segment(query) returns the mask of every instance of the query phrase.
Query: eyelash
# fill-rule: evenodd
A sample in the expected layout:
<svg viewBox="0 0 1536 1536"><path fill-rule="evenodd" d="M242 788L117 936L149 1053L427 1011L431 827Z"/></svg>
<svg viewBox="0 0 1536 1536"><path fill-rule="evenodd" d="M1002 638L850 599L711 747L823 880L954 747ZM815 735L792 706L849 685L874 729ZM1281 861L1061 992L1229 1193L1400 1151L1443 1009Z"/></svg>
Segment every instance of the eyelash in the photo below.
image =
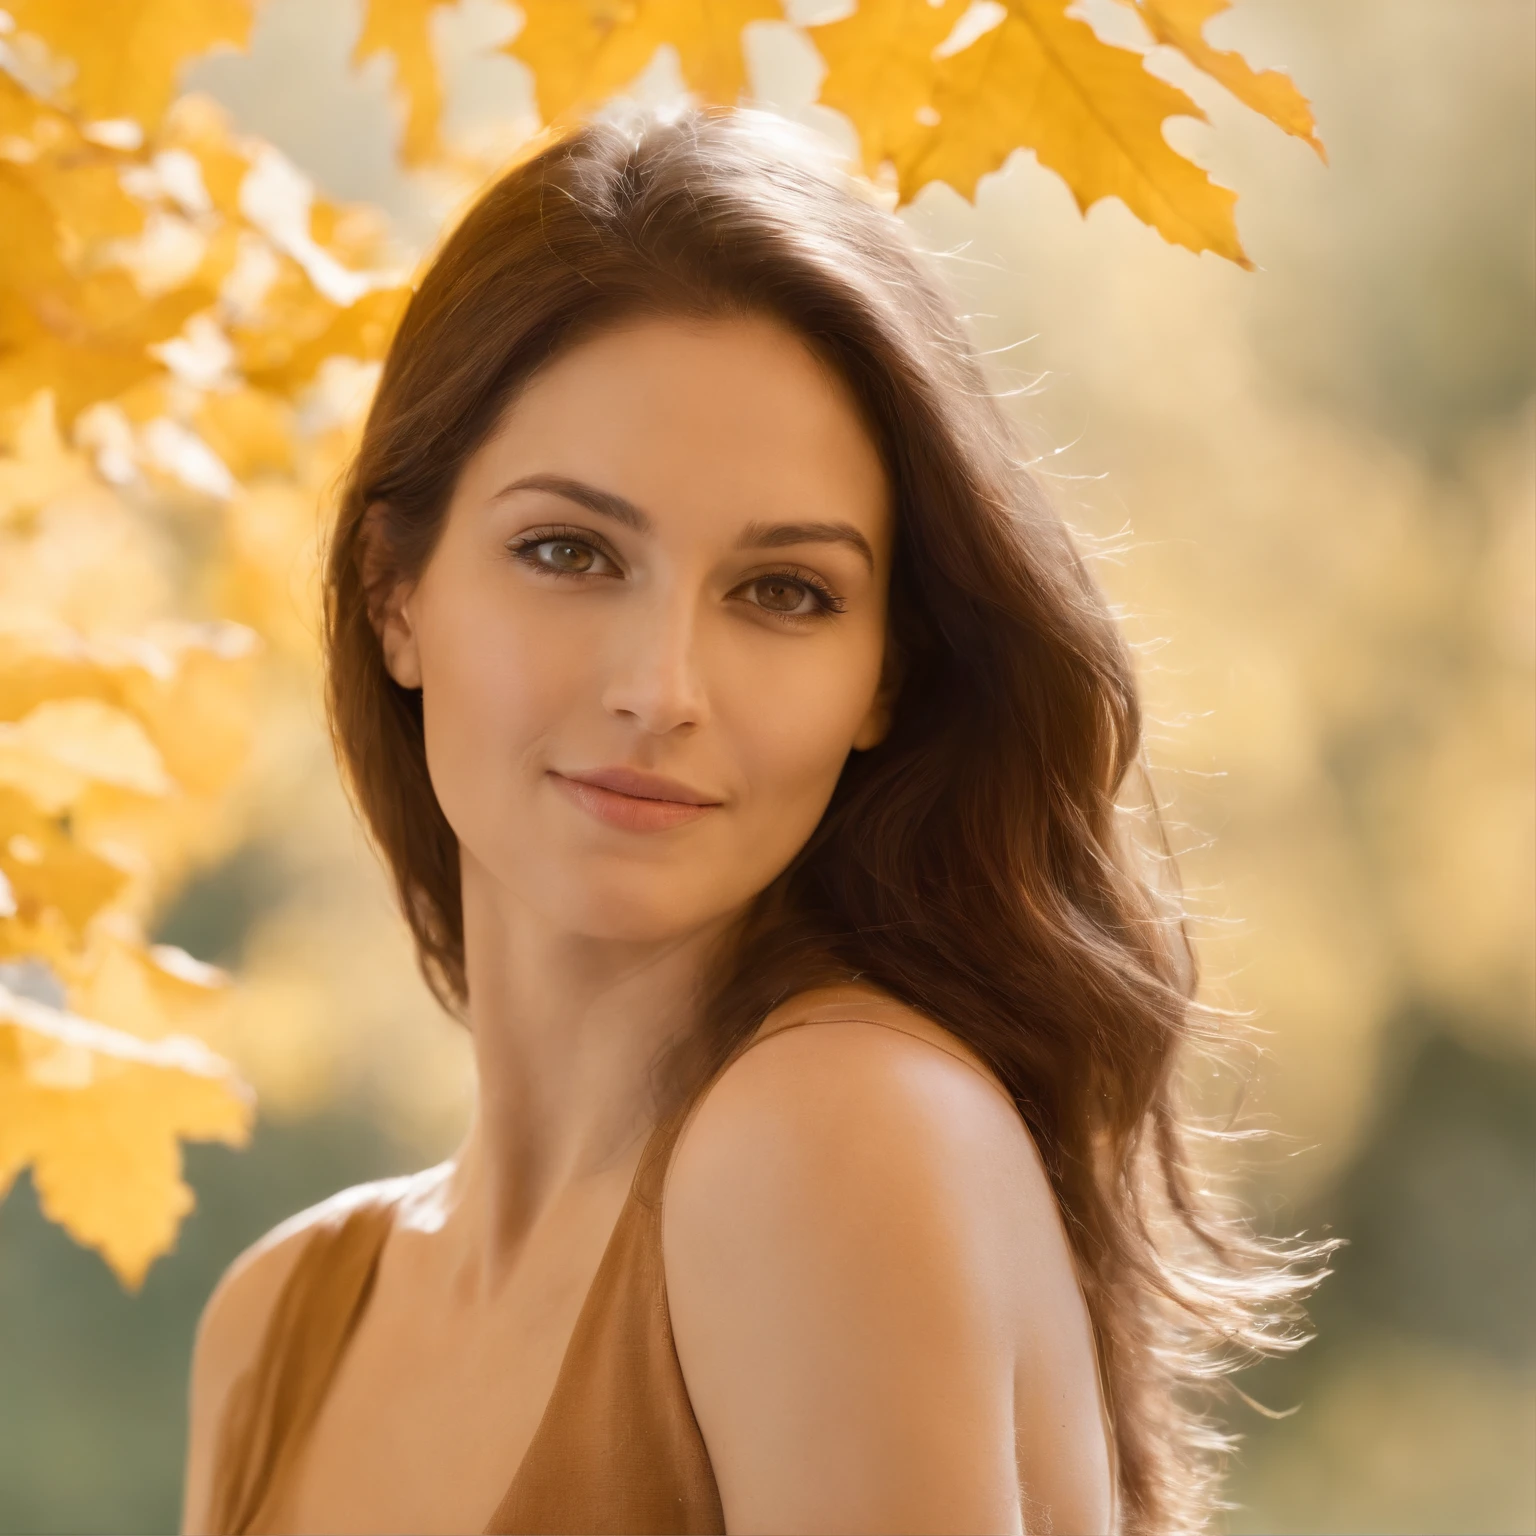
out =
<svg viewBox="0 0 1536 1536"><path fill-rule="evenodd" d="M616 558L590 535L575 529L555 527L535 530L509 542L506 547L514 557L542 574L557 577L580 577L592 573L562 571L543 564L528 553L547 543L566 543L585 548L617 564ZM772 579L785 580L809 592L817 605L817 611L809 614L783 614L764 607L762 611L783 622L797 624L844 611L847 603L813 573L799 568L787 568L758 574L749 584Z"/></svg>

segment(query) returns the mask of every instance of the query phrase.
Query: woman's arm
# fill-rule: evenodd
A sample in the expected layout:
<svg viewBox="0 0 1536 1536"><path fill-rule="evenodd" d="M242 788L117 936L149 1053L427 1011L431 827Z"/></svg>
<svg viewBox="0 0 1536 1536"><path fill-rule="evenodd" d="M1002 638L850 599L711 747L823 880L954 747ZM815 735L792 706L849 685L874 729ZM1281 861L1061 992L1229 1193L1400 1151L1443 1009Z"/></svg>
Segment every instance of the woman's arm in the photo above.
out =
<svg viewBox="0 0 1536 1536"><path fill-rule="evenodd" d="M1018 1466L1041 1404L1087 1440L1086 1466L1104 1449L1096 1382L1054 1383L1033 1341L1063 1329L1081 1340L1081 1305L1053 1196L1026 1128L1011 1104L975 1070L929 1043L874 1023L846 1021L788 1029L751 1049L713 1088L679 1143L665 1196L664 1255L676 1349L712 1462L730 1532L1019 1532L1024 1529ZM1091 1352L1066 1357L1093 1376ZM1018 1391L1021 1361L1031 1379Z"/></svg>

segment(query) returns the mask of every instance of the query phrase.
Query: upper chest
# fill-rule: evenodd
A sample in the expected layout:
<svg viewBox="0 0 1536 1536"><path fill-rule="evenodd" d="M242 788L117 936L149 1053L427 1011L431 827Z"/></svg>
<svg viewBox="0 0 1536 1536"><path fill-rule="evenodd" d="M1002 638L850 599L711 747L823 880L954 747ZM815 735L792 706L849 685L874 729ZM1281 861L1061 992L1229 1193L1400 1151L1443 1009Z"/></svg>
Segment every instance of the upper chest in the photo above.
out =
<svg viewBox="0 0 1536 1536"><path fill-rule="evenodd" d="M285 1530L481 1532L507 1492L551 1403L568 1348L624 1207L624 1184L609 1180L556 1211L531 1232L494 1294L477 1298L470 1278L446 1274L421 1233L392 1230L379 1252L373 1275L291 1474L275 1493L265 1524Z"/></svg>

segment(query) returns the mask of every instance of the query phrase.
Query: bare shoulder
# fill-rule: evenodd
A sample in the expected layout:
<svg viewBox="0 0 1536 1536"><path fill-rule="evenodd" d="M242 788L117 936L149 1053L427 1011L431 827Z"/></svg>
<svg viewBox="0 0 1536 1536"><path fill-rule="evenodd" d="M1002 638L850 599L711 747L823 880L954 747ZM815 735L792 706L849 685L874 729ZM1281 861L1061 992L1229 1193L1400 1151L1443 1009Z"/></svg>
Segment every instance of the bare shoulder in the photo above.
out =
<svg viewBox="0 0 1536 1536"><path fill-rule="evenodd" d="M843 991L839 1000L814 1006L820 993L775 1010L744 1055L728 1067L698 1107L678 1143L668 1181L667 1204L679 1233L691 1214L712 1221L715 1200L732 1201L742 1179L773 1179L789 1195L795 1179L810 1179L820 1199L869 1197L880 1187L928 1207L935 1195L953 1221L975 1220L995 1234L1001 1206L1023 1205L1055 1225L1056 1203L1034 1140L1005 1089L978 1052L941 1023L918 1010L868 989L865 1000Z"/></svg>
<svg viewBox="0 0 1536 1536"><path fill-rule="evenodd" d="M378 1197L395 1180L377 1180L343 1190L281 1221L242 1251L225 1269L205 1302L196 1327L189 1383L189 1434L185 1467L182 1532L204 1531L211 1492L212 1460L218 1429L233 1386L254 1360L279 1296L309 1242L320 1228L342 1217L357 1205Z"/></svg>
<svg viewBox="0 0 1536 1536"><path fill-rule="evenodd" d="M663 1257L677 1353L720 1485L729 1524L774 1529L1020 1529L1014 1386L1031 1338L1081 1304L1057 1204L1034 1143L1015 1106L976 1054L940 1023L890 1000L875 1006L785 1008L712 1086L678 1140L663 1208Z"/></svg>

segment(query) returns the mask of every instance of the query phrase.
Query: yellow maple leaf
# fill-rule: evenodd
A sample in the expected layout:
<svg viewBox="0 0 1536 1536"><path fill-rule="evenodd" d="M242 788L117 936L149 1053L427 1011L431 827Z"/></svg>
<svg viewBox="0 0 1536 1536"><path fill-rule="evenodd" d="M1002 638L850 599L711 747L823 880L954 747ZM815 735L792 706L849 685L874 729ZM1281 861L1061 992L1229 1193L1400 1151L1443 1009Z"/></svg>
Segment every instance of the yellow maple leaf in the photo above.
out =
<svg viewBox="0 0 1536 1536"><path fill-rule="evenodd" d="M60 133L68 133L71 127L67 116L43 102L10 73L0 70L0 132L4 146L0 151L0 157L13 160L29 158L36 150L38 141Z"/></svg>
<svg viewBox="0 0 1536 1536"><path fill-rule="evenodd" d="M899 161L915 138L925 138L936 81L934 50L946 40L969 5L969 0L894 0L871 4L867 0L847 17L814 26L810 33L827 68L818 100L848 116L857 127L865 170L872 176L885 160Z"/></svg>
<svg viewBox="0 0 1536 1536"><path fill-rule="evenodd" d="M188 1034L208 1042L229 1007L232 991L228 974L193 957L175 946L145 944L137 923L114 911L94 927L89 945L52 966L65 990L70 1011L143 1039L157 1039L172 1034Z"/></svg>
<svg viewBox="0 0 1536 1536"><path fill-rule="evenodd" d="M94 486L95 480L86 461L66 446L59 432L53 392L42 389L8 411L0 412L0 529L10 520L30 520L40 508L57 496ZM0 676L6 670L0 658Z"/></svg>
<svg viewBox="0 0 1536 1536"><path fill-rule="evenodd" d="M252 666L262 643L251 629L229 622L154 621L138 633L85 636L59 623L47 629L10 626L0 610L0 722L20 720L43 705L66 700L93 700L128 712L145 729L172 776L183 786L203 794L223 787L244 754L249 734L245 725Z"/></svg>
<svg viewBox="0 0 1536 1536"><path fill-rule="evenodd" d="M322 501L319 489L276 479L242 488L226 512L225 562L216 573L215 591L223 611L257 628L274 646L311 664L318 659L320 598L319 583Z"/></svg>
<svg viewBox="0 0 1536 1536"><path fill-rule="evenodd" d="M66 289L71 279L59 254L57 219L53 209L24 167L0 160L0 226L6 230L6 238L0 242L0 289L29 297Z"/></svg>
<svg viewBox="0 0 1536 1536"><path fill-rule="evenodd" d="M55 814L72 806L94 780L149 796L163 796L173 789L159 752L138 721L120 709L92 699L49 699L15 723L0 724L0 782L24 793L44 814Z"/></svg>
<svg viewBox="0 0 1536 1536"><path fill-rule="evenodd" d="M79 1242L99 1251L127 1289L138 1290L152 1261L173 1246L180 1220L195 1207L195 1195L182 1178L180 1139L217 1140L239 1147L248 1143L254 1114L254 1094L233 1068L199 1041L178 1034L147 1042L0 988L0 1200L28 1163L42 1211Z"/></svg>
<svg viewBox="0 0 1536 1536"><path fill-rule="evenodd" d="M150 298L142 293L125 270L114 268L77 276L62 259L60 248L63 238L55 211L26 168L0 161L0 226L8 232L0 245L0 407L15 406L45 388L53 389L61 416L70 421L85 405L114 396L161 367L145 348L175 336L188 316L212 301L215 295L195 284Z"/></svg>
<svg viewBox="0 0 1536 1536"><path fill-rule="evenodd" d="M382 357L412 291L407 286L375 287L345 307L328 301L290 262L266 294L260 316L230 327L241 370L255 387L292 395L312 380L326 358L342 355L371 361Z"/></svg>
<svg viewBox="0 0 1536 1536"><path fill-rule="evenodd" d="M783 9L778 0L523 0L524 27L503 49L533 69L538 107L546 121L562 120L627 87L642 73L663 43L677 49L681 75L688 88L708 101L734 105L747 81L741 31L750 21L783 19Z"/></svg>
<svg viewBox="0 0 1536 1536"><path fill-rule="evenodd" d="M1133 213L1171 242L1195 251L1210 250L1248 268L1232 217L1236 196L1171 147L1162 133L1167 117L1184 114L1205 121L1205 113L1183 92L1147 72L1140 53L1104 43L1088 24L1067 15L1070 0L1009 0L1003 20L966 47L935 62L934 119L924 134L909 141L896 159L901 196L907 202L930 180L942 180L970 198L980 177L999 168L1016 147L1032 148L1040 164L1062 175L1083 213L1103 197L1119 197Z"/></svg>
<svg viewBox="0 0 1536 1536"><path fill-rule="evenodd" d="M214 99L201 93L190 93L174 100L155 133L153 147L156 152L177 151L191 155L197 164L201 183L213 208L227 217L238 214L240 186L252 165L251 143L234 134L226 110Z"/></svg>
<svg viewBox="0 0 1536 1536"><path fill-rule="evenodd" d="M91 919L122 892L128 873L95 851L81 846L55 817L43 815L18 789L0 785L0 879L4 879L10 896L9 909L0 918L0 951L21 954L33 941L25 937L51 914L67 924L69 944L79 945Z"/></svg>
<svg viewBox="0 0 1536 1536"><path fill-rule="evenodd" d="M343 355L369 360L382 357L409 295L408 272L385 267L388 225L375 210L318 199L309 180L272 148L230 135L221 110L202 98L181 99L168 115L164 139L195 158L223 223L211 233L199 283L217 290L215 311L232 348L231 371L259 390L289 397L305 387L328 356ZM270 409L259 424L257 403L248 399L230 412L212 406L206 414L215 435L243 437L268 468L285 459L272 433L281 423ZM250 438L258 430L262 441L258 448Z"/></svg>
<svg viewBox="0 0 1536 1536"><path fill-rule="evenodd" d="M86 243L102 236L130 234L141 228L143 208L121 181L124 157L86 138L73 118L41 101L11 76L0 70L0 157L18 168L49 203L60 222Z"/></svg>
<svg viewBox="0 0 1536 1536"><path fill-rule="evenodd" d="M0 217L8 231L0 264L0 406L16 405L44 387L52 390L66 422L87 405L112 397L160 370L146 348L174 337L189 315L213 303L222 274L208 258L208 235L187 218L174 193L187 194L186 181L199 182L198 165L178 146L156 155L120 153L95 144L74 118L41 105L7 76L0 74L0 125L18 130L0 142Z"/></svg>
<svg viewBox="0 0 1536 1536"><path fill-rule="evenodd" d="M7 0L6 8L21 31L40 38L56 56L74 65L73 77L65 90L69 103L87 119L129 118L149 127L157 122L171 99L180 70L191 59L220 44L245 48L254 14L250 0Z"/></svg>
<svg viewBox="0 0 1536 1536"><path fill-rule="evenodd" d="M245 760L250 742L254 664L261 651L260 637L246 626L224 621L202 624L161 620L136 639L143 664L122 669L121 704L144 727L167 771L182 788L195 795L214 796L227 786Z"/></svg>
<svg viewBox="0 0 1536 1536"><path fill-rule="evenodd" d="M1213 48L1202 36L1206 21L1230 8L1230 0L1120 0L1138 13L1157 42L1175 48L1197 67L1223 85L1233 96L1289 133L1306 141L1327 164L1326 149L1316 134L1311 105L1285 73L1271 69L1256 72L1238 52Z"/></svg>
<svg viewBox="0 0 1536 1536"><path fill-rule="evenodd" d="M270 392L242 386L232 390L209 393L199 403L195 425L202 437L241 483L257 476L282 475L294 469L294 410L287 400Z"/></svg>
<svg viewBox="0 0 1536 1536"><path fill-rule="evenodd" d="M114 395L158 370L141 341L94 340L72 323L64 335L43 322L36 311L18 303L7 302L15 296L0 294L0 408L11 407L30 398L42 387L54 390L62 417L71 421L89 406Z"/></svg>
<svg viewBox="0 0 1536 1536"><path fill-rule="evenodd" d="M51 965L62 963L77 948L80 941L79 934L70 928L67 920L58 908L49 906L26 915L7 916L0 913L0 960L45 961Z"/></svg>
<svg viewBox="0 0 1536 1536"><path fill-rule="evenodd" d="M353 63L359 64L384 51L394 59L396 90L403 96L406 109L405 129L402 140L402 156L407 163L419 163L440 149L439 132L443 95L431 34L431 12L447 0L367 0L363 24L353 55Z"/></svg>
<svg viewBox="0 0 1536 1536"><path fill-rule="evenodd" d="M142 793L165 794L164 775L141 764L130 770L125 754L149 753L180 786L198 794L213 794L225 787L244 759L249 742L249 713L253 666L262 644L250 628L225 621L205 623L158 621L140 634L87 639L64 629L49 635L0 633L0 721L15 720L10 736L0 726L0 753L44 753L94 778ZM115 775L98 769L116 759Z"/></svg>

